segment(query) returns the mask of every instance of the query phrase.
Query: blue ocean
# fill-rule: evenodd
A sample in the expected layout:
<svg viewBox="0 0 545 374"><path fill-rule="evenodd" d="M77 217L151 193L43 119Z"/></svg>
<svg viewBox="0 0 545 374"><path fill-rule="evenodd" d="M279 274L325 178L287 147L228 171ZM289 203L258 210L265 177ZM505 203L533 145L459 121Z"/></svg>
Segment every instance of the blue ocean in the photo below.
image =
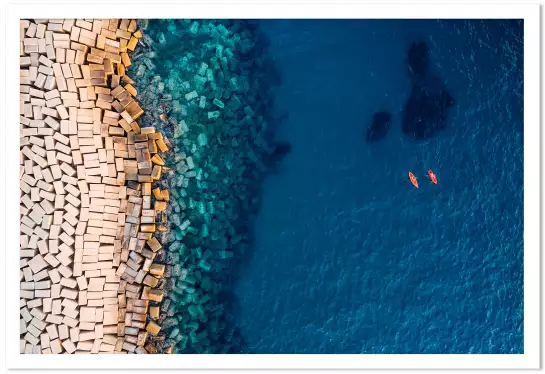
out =
<svg viewBox="0 0 545 374"><path fill-rule="evenodd" d="M162 249L155 260L166 264L165 299L160 305L161 336L155 337L160 350L178 353L404 353L523 354L523 22L518 20L191 20L139 20L144 33L128 72L138 83L138 99L145 111L141 126L153 125L163 133L172 150L164 159L171 170L160 185L171 193L168 215L169 228L161 234ZM427 176L431 169L437 183Z"/></svg>
<svg viewBox="0 0 545 374"><path fill-rule="evenodd" d="M255 223L251 259L240 271L240 278L236 284L236 322L248 353L523 353L523 23L515 20L261 20L258 25L269 41L269 49L282 81L275 90L274 113L285 118L276 130L275 138L291 143L291 151L264 181L261 207ZM419 141L401 132L401 113L412 87L407 67L407 50L413 41L424 41L429 46L430 68L444 82L454 100L444 128L431 137ZM376 111L389 111L392 115L389 132L376 142L366 142L366 131ZM419 188L414 188L407 180L409 170L418 178ZM436 174L439 183L433 185L427 175L429 168Z"/></svg>

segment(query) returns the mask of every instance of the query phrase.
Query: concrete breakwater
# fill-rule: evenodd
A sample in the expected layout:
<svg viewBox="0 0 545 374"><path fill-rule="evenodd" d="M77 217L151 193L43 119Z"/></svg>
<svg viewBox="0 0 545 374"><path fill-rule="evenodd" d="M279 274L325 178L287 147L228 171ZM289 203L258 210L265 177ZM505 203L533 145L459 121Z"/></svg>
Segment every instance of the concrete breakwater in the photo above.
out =
<svg viewBox="0 0 545 374"><path fill-rule="evenodd" d="M169 200L168 188L157 187L162 174L168 170L161 155L168 150L168 140L153 127L141 127L139 123L144 111L136 99L136 83L126 73L132 64L130 55L143 35L135 20L123 19L96 20L82 19L33 19L20 21L20 189L21 193L20 228L20 353L52 354L67 353L150 353L170 350L161 344L159 303L163 300L165 264L160 261L161 244L156 234L166 230L166 212Z"/></svg>
<svg viewBox="0 0 545 374"><path fill-rule="evenodd" d="M253 219L260 206L260 183L269 167L277 163L291 146L273 142L274 119L269 116L272 103L269 89L278 78L254 23L245 21L185 20L56 20L36 19L21 21L20 79L21 127L20 149L21 209L20 273L21 353L230 353L244 351L232 312L231 288L241 263L248 259Z"/></svg>

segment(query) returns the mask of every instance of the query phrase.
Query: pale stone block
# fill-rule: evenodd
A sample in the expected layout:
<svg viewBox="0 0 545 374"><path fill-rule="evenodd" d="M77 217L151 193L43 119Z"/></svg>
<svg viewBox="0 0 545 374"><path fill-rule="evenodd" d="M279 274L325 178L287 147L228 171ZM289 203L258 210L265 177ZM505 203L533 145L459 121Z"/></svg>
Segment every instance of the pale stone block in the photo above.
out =
<svg viewBox="0 0 545 374"><path fill-rule="evenodd" d="M41 270L48 266L47 262L46 262L42 256L43 255L38 254L29 261L28 264L31 269L33 273L37 273Z"/></svg>
<svg viewBox="0 0 545 374"><path fill-rule="evenodd" d="M59 334L59 338L62 340L68 339L69 337L69 330L67 325L63 324L61 324L58 328Z"/></svg>
<svg viewBox="0 0 545 374"><path fill-rule="evenodd" d="M61 341L59 339L55 339L50 342L50 347L52 354L60 354L62 351Z"/></svg>

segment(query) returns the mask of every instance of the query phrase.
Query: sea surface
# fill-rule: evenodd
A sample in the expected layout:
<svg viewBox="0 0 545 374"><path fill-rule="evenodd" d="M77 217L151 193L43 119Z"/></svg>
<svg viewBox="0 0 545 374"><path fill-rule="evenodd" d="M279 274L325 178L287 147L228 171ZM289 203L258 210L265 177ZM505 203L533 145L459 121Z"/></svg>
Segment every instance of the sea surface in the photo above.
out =
<svg viewBox="0 0 545 374"><path fill-rule="evenodd" d="M282 83L275 91L275 113L286 118L275 134L277 139L291 142L292 150L279 165L278 171L265 179L261 209L257 218L251 261L242 269L235 291L237 297L236 320L248 353L523 353L523 56L522 21L482 20L263 20L259 24L270 43L269 50L280 73ZM448 128L426 141L416 141L401 133L400 113L411 89L405 54L411 41L427 41L434 72L442 78L456 102L448 117ZM394 118L388 135L378 142L366 143L365 132L375 111L390 110ZM409 170L419 179L419 190L406 182ZM431 184L426 174L429 168L437 174L438 185Z"/></svg>

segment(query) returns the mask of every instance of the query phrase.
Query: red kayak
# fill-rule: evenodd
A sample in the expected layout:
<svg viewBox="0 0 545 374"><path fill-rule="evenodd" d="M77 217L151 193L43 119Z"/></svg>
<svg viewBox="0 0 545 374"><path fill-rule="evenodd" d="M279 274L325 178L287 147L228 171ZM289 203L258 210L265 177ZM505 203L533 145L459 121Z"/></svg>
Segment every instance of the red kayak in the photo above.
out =
<svg viewBox="0 0 545 374"><path fill-rule="evenodd" d="M437 178L433 171L431 169L428 171L428 175L432 183L433 182L435 184L439 183L437 182Z"/></svg>
<svg viewBox="0 0 545 374"><path fill-rule="evenodd" d="M409 179L413 185L417 188L419 188L418 182L417 179L412 172L409 171L408 176L409 174Z"/></svg>

